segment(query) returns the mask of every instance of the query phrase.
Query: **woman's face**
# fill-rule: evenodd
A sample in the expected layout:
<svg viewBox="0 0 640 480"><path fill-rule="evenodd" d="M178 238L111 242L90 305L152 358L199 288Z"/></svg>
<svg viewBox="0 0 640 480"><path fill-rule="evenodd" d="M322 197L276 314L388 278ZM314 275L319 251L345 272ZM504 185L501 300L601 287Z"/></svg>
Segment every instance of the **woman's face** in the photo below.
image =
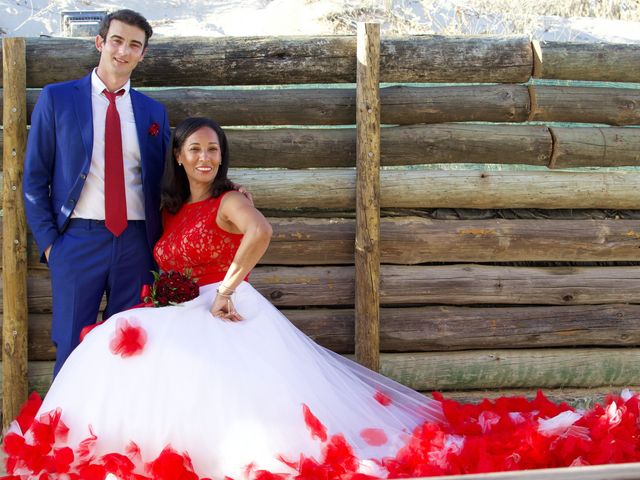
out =
<svg viewBox="0 0 640 480"><path fill-rule="evenodd" d="M191 190L196 186L210 185L214 180L221 162L221 150L218 136L215 131L208 127L202 127L191 134L186 140L176 157L177 162L182 165L188 178Z"/></svg>

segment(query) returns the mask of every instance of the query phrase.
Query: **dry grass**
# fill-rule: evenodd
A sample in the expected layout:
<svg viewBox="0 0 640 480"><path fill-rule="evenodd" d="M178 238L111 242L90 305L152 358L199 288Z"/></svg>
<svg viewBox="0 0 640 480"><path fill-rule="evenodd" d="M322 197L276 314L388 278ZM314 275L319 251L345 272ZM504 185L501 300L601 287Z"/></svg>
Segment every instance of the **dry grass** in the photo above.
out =
<svg viewBox="0 0 640 480"><path fill-rule="evenodd" d="M346 0L341 8L329 14L326 18L336 34L353 34L358 21L377 21L381 23L383 32L387 34L483 34L502 33L532 35L537 31L546 28L549 23L559 23L562 17L587 17L640 22L640 0L358 0Z"/></svg>

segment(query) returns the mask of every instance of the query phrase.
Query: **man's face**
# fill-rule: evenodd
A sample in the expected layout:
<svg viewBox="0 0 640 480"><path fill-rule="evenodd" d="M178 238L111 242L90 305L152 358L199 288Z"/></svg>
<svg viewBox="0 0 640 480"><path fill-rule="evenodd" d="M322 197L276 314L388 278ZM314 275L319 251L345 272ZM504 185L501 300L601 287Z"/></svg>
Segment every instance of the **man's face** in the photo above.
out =
<svg viewBox="0 0 640 480"><path fill-rule="evenodd" d="M145 49L145 33L141 28L127 24L118 20L112 20L105 39L103 39L99 34L96 38L96 47L101 53L98 68L99 72L110 77L115 77L124 79L128 79L135 68L144 57Z"/></svg>

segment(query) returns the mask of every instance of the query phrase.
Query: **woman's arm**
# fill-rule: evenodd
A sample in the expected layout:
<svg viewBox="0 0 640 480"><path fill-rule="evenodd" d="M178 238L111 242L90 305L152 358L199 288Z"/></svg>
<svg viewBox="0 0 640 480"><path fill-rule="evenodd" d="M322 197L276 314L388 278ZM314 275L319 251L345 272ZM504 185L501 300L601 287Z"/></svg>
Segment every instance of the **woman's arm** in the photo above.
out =
<svg viewBox="0 0 640 480"><path fill-rule="evenodd" d="M226 275L220 285L215 299L211 309L213 315L233 321L238 321L242 319L233 306L231 295L246 276L254 267L267 250L272 233L271 227L265 218L252 204L245 196L238 192L233 191L226 194L221 202L216 221L221 228L230 232L243 234L243 238Z"/></svg>

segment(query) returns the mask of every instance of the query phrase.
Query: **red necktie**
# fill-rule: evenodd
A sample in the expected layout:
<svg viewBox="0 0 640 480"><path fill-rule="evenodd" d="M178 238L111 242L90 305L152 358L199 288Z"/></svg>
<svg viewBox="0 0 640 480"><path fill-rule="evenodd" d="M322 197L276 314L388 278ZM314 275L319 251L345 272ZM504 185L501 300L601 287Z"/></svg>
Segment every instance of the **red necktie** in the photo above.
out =
<svg viewBox="0 0 640 480"><path fill-rule="evenodd" d="M124 95L124 89L113 94L105 89L103 92L109 101L106 117L105 130L105 225L117 238L127 227L127 218L122 143L120 118L116 106L116 97Z"/></svg>

